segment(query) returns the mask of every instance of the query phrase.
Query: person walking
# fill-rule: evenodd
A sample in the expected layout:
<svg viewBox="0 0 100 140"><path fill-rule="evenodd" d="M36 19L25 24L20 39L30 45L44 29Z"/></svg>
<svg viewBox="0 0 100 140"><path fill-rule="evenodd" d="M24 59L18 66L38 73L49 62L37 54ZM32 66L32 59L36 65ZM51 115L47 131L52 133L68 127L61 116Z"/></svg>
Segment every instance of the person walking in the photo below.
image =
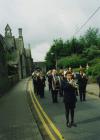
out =
<svg viewBox="0 0 100 140"><path fill-rule="evenodd" d="M51 91L52 95L52 99L53 103L57 103L58 101L58 92L59 94L61 84L60 83L60 78L57 74L57 72L54 68L54 70L52 70L52 90Z"/></svg>
<svg viewBox="0 0 100 140"><path fill-rule="evenodd" d="M78 81L79 91L80 101L83 102L81 101L86 101L86 88L88 79L86 75L83 71L84 70L80 70L78 77Z"/></svg>
<svg viewBox="0 0 100 140"><path fill-rule="evenodd" d="M59 95L61 97L63 97L63 88L62 84L63 86L64 75L62 71L59 73L60 81L60 86L61 84L60 88Z"/></svg>
<svg viewBox="0 0 100 140"><path fill-rule="evenodd" d="M48 83L49 91L50 93L52 89L52 71L50 70L47 75L48 79Z"/></svg>
<svg viewBox="0 0 100 140"><path fill-rule="evenodd" d="M37 94L37 76L35 72L34 73L32 76L34 89L34 93Z"/></svg>
<svg viewBox="0 0 100 140"><path fill-rule="evenodd" d="M74 112L76 105L77 100L75 92L76 86L76 84L73 78L72 79L73 76L71 72L67 72L65 75L65 80L63 82L64 98L64 100L66 115L66 119L67 123L66 121L67 127L75 126L73 127L76 127L77 126L74 121ZM71 121L69 120L69 116L71 116Z"/></svg>
<svg viewBox="0 0 100 140"><path fill-rule="evenodd" d="M38 80L37 81L38 89L38 93L40 96L40 98L44 98L44 92L45 84L45 80L46 80L44 75L41 73L43 72L39 73Z"/></svg>

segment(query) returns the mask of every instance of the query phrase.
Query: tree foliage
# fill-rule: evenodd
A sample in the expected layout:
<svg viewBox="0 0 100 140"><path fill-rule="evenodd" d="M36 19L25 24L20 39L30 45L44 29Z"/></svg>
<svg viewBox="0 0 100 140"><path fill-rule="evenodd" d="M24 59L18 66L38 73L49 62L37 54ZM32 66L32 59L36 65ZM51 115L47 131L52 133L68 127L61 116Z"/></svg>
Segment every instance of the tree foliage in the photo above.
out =
<svg viewBox="0 0 100 140"><path fill-rule="evenodd" d="M73 56L70 56L63 58L59 60L58 59L58 64L60 68L67 67L75 67L73 68L78 67L81 66L79 65L85 66L87 62L87 59L86 58L82 59L80 58L82 57L75 55L71 55Z"/></svg>
<svg viewBox="0 0 100 140"><path fill-rule="evenodd" d="M48 52L46 56L47 67L50 68L50 67L54 67L56 63L56 59L58 62L58 67L66 67L70 65L70 66L77 67L80 65L85 65L91 61L91 63L93 59L98 58L100 57L100 37L99 30L95 28L89 28L84 35L79 37L79 38L74 37L68 40L64 41L61 38L59 39L54 40L49 51Z"/></svg>

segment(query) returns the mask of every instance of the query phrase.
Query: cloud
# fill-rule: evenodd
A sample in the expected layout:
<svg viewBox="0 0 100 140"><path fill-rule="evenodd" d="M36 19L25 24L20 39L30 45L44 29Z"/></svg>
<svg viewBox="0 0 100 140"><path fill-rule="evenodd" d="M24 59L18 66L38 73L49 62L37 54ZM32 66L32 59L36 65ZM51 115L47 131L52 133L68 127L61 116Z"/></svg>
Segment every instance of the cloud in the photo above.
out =
<svg viewBox="0 0 100 140"><path fill-rule="evenodd" d="M35 45L35 48L32 48L32 55L34 59L34 63L36 61L44 61L45 55L46 57L46 52L49 50L50 46L51 45L45 42L40 44L39 43L36 47Z"/></svg>
<svg viewBox="0 0 100 140"><path fill-rule="evenodd" d="M37 59L38 60L43 59L44 55L50 46L50 45L54 39L62 37L63 39L67 39L73 36L76 30L80 28L80 27L87 19L96 8L100 5L100 1L98 0L87 0L89 1L83 0L85 1L79 0L29 0L0 0L0 31L3 35L4 33L4 27L5 27L7 23L11 26L13 35L18 36L18 33L17 28L22 27L23 29L23 34L25 42L25 47L29 43L31 44L33 55L33 59ZM100 10L91 21L84 28L79 34L79 35L84 33L85 31L89 26L100 27L99 22L100 24ZM38 54L38 52L42 52L44 49L44 53L39 53L41 55L36 55L34 54Z"/></svg>

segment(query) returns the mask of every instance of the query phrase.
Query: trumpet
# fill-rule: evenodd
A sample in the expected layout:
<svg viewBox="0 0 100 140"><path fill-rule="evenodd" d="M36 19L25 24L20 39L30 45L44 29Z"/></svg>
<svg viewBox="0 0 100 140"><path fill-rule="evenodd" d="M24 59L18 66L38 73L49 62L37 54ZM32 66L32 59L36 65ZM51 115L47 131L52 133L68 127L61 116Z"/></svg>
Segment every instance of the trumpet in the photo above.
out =
<svg viewBox="0 0 100 140"><path fill-rule="evenodd" d="M69 85L70 83L73 87L78 88L78 85L74 79L72 79L69 81Z"/></svg>

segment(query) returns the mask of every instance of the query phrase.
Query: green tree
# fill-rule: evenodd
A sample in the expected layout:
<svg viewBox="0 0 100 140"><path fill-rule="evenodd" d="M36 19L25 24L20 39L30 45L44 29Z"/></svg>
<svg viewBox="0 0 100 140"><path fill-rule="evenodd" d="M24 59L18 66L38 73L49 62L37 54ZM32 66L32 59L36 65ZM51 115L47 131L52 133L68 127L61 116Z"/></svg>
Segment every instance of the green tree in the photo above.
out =
<svg viewBox="0 0 100 140"><path fill-rule="evenodd" d="M91 45L96 45L97 46L98 45L99 31L97 28L89 28L86 32L84 36L85 42L85 46L88 47L93 46Z"/></svg>
<svg viewBox="0 0 100 140"><path fill-rule="evenodd" d="M87 62L88 64L89 62L90 61L96 58L100 57L100 37L99 30L95 28L89 28L84 35L79 37L78 39L74 37L64 42L61 38L59 39L54 40L49 51L48 52L46 56L46 61L48 66L50 67L54 67L56 63L56 58L58 61L59 68L60 67L71 65L74 67L84 64L83 65ZM54 55L51 55L52 54Z"/></svg>

